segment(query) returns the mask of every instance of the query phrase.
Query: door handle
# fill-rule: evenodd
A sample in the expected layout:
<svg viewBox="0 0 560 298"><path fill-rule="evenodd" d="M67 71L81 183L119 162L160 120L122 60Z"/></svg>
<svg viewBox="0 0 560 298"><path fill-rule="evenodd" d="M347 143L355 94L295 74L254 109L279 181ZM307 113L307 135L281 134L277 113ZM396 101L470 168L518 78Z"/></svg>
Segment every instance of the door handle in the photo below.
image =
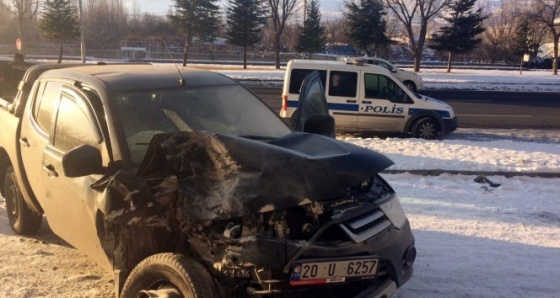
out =
<svg viewBox="0 0 560 298"><path fill-rule="evenodd" d="M347 103L355 103L358 101L354 100L346 100Z"/></svg>
<svg viewBox="0 0 560 298"><path fill-rule="evenodd" d="M22 147L30 147L30 145L27 138L23 137L19 139L19 143L20 143Z"/></svg>
<svg viewBox="0 0 560 298"><path fill-rule="evenodd" d="M363 104L370 104L373 102L369 101L362 101Z"/></svg>
<svg viewBox="0 0 560 298"><path fill-rule="evenodd" d="M58 174L53 165L49 164L50 165L43 165L42 169L49 175L47 176L54 177L58 177Z"/></svg>

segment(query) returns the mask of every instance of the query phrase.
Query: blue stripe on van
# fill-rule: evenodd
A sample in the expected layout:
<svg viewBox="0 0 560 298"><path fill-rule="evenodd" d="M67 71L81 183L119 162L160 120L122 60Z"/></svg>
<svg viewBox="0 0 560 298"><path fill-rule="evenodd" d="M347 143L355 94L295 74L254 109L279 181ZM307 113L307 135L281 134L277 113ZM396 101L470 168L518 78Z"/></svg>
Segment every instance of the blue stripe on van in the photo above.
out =
<svg viewBox="0 0 560 298"><path fill-rule="evenodd" d="M415 109L411 108L410 107L408 115L412 115L419 112L428 110L429 111L433 111L437 113L443 118L450 118L450 113L447 111L434 110L426 109Z"/></svg>
<svg viewBox="0 0 560 298"><path fill-rule="evenodd" d="M290 101L290 99L287 103L287 106L293 108L297 108L298 106L298 101Z"/></svg>
<svg viewBox="0 0 560 298"><path fill-rule="evenodd" d="M329 110L348 111L359 111L359 105L357 104L350 104L332 103L328 103L328 106ZM293 108L297 108L298 106L298 101L288 101L288 107Z"/></svg>
<svg viewBox="0 0 560 298"><path fill-rule="evenodd" d="M348 111L359 111L359 105L357 104L350 104L332 103L328 103L328 106L329 110Z"/></svg>

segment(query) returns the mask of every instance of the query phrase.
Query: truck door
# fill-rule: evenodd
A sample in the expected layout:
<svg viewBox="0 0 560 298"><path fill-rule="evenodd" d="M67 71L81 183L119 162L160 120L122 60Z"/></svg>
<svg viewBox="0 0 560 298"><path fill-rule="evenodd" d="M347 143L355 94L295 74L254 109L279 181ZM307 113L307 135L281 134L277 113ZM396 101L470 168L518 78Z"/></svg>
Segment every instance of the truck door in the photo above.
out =
<svg viewBox="0 0 560 298"><path fill-rule="evenodd" d="M306 76L302 84L302 85L298 102L298 107L294 116L294 129L297 131L303 131L317 133L333 137L335 137L334 120L332 116L330 116L322 82L318 71L314 71Z"/></svg>
<svg viewBox="0 0 560 298"><path fill-rule="evenodd" d="M363 96L360 101L360 115L358 121L359 130L364 131L373 131L402 132L405 124L410 106L413 102L405 91L393 78L380 74L362 72L363 85Z"/></svg>
<svg viewBox="0 0 560 298"><path fill-rule="evenodd" d="M36 89L32 90L25 112L22 117L21 129L19 142L24 171L30 184L35 196L42 206L46 200L46 183L42 178L42 159L45 148L49 140L51 130L51 126L54 121L54 113L59 101L59 91L62 83L55 81L50 82L40 81Z"/></svg>
<svg viewBox="0 0 560 298"><path fill-rule="evenodd" d="M101 194L89 187L95 182L100 179L102 175L92 175L75 178L69 178L65 176L62 166L62 158L64 153L82 144L87 144L96 147L102 152L106 152L100 128L93 111L86 96L78 90L60 83L57 90L52 92L46 102L52 102L51 124L47 133L48 137L41 139L41 145L36 147L36 155L32 161L38 163L28 166L36 170L35 175L42 187L38 188L32 186L44 210L51 228L56 234L73 246L95 258L102 265L112 269L110 264L104 263L107 259L101 245L96 228L96 203ZM37 125L42 118L38 117ZM29 173L27 166L25 171Z"/></svg>
<svg viewBox="0 0 560 298"><path fill-rule="evenodd" d="M328 74L327 100L329 105L329 110L335 119L336 123L336 126L344 130L356 130L358 127L358 113L359 107L357 87L358 81L358 72L353 71L331 70Z"/></svg>

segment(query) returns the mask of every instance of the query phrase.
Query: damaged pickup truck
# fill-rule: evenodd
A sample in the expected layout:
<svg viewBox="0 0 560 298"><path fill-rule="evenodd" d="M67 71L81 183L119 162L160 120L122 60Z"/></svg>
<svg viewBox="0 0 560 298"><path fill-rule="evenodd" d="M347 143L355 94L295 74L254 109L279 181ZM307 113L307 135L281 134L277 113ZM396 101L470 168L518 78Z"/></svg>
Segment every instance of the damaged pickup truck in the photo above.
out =
<svg viewBox="0 0 560 298"><path fill-rule="evenodd" d="M53 231L71 245L86 253L115 275L116 297L353 297L389 297L412 276L416 251L409 223L394 191L378 173L393 163L379 153L336 140L334 136L334 120L329 116L318 75L312 74L303 83L296 126L295 132L252 93L234 81L217 73L185 68L145 65L106 65L61 67L42 65L32 67L27 73L13 102L1 100L0 171L10 224L18 234L31 234L38 230L44 213Z"/></svg>

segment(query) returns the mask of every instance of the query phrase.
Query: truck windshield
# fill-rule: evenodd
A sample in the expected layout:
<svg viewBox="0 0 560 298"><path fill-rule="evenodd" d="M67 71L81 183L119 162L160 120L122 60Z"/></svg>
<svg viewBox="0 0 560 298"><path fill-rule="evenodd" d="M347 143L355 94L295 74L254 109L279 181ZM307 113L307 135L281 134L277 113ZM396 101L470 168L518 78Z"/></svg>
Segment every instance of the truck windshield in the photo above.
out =
<svg viewBox="0 0 560 298"><path fill-rule="evenodd" d="M290 133L291 129L264 104L249 91L238 85L229 85L225 86L216 86L169 90L121 93L113 97L118 109L133 161L137 164L141 162L152 136L157 133L181 131L203 131L260 139L274 139Z"/></svg>

